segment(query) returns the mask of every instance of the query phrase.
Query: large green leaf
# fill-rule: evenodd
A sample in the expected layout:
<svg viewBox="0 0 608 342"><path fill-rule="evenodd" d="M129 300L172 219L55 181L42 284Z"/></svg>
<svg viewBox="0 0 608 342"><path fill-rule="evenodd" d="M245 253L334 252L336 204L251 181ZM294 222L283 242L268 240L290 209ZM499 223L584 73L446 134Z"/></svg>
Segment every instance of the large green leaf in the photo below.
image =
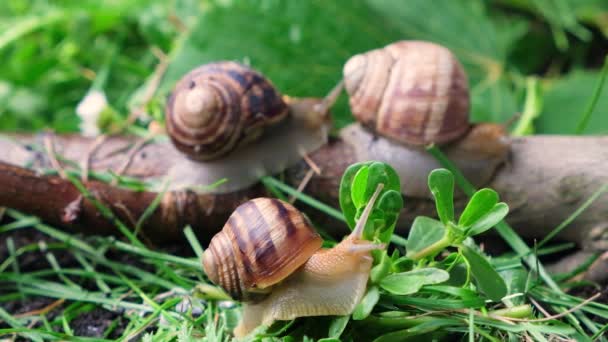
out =
<svg viewBox="0 0 608 342"><path fill-rule="evenodd" d="M544 103L542 112L535 123L537 133L558 134L572 134L580 118L588 104L598 83L599 77L599 73L577 71L568 76L554 82L546 87L544 95ZM602 93L600 96L590 120L584 132L588 134L604 134L608 133L608 86L604 86Z"/></svg>
<svg viewBox="0 0 608 342"><path fill-rule="evenodd" d="M232 1L224 6L213 5L201 16L191 33L174 57L160 88L165 94L181 76L195 66L215 60L235 60L248 63L271 79L281 92L294 96L323 96L342 78L342 68L346 60L354 54L380 47L402 38L383 18L370 12L370 8L362 2L287 1ZM333 112L339 126L352 120L344 97Z"/></svg>
<svg viewBox="0 0 608 342"><path fill-rule="evenodd" d="M484 188L475 192L465 208L459 219L458 224L464 227L467 227L474 223L491 210L498 201L498 194L493 190L488 188Z"/></svg>
<svg viewBox="0 0 608 342"><path fill-rule="evenodd" d="M438 284L446 281L450 278L448 272L435 268L423 268L405 272L392 274L386 277L380 282L380 286L385 290L393 294L404 295L412 294L418 292L423 285Z"/></svg>
<svg viewBox="0 0 608 342"><path fill-rule="evenodd" d="M472 248L465 245L462 245L460 249L463 255L466 259L470 267L471 272L476 281L476 283L480 290L484 293L491 299L495 301L500 301L507 293L507 287L505 282L498 272L494 269L487 258Z"/></svg>
<svg viewBox="0 0 608 342"><path fill-rule="evenodd" d="M443 238L445 234L445 227L441 222L428 217L418 216L413 223L406 244L407 255L410 256L420 252Z"/></svg>
<svg viewBox="0 0 608 342"><path fill-rule="evenodd" d="M454 206L453 202L454 182L454 176L448 169L435 169L428 175L428 186L435 199L436 209L440 220L445 224L454 221Z"/></svg>

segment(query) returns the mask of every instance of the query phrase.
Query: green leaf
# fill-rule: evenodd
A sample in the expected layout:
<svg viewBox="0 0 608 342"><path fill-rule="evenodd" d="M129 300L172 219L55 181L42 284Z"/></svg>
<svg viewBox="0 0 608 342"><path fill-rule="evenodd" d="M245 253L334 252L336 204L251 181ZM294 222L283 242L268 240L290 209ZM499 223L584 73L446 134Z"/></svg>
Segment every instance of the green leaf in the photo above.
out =
<svg viewBox="0 0 608 342"><path fill-rule="evenodd" d="M470 289L457 286L441 285L430 285L424 288L425 292L435 292L445 294L467 300L473 302L483 303L484 302L482 298L480 298L478 293Z"/></svg>
<svg viewBox="0 0 608 342"><path fill-rule="evenodd" d="M509 295L519 293L525 294L526 290L526 284L528 280L529 273L522 267L510 269L499 272L505 281L507 285ZM516 305L524 304L526 299L525 296L511 298L512 303Z"/></svg>
<svg viewBox="0 0 608 342"><path fill-rule="evenodd" d="M574 130L582 113L587 106L599 81L599 72L575 71L568 75L549 84L545 84L542 112L535 122L537 132L545 134L571 134ZM600 95L593 114L590 119L584 133L589 134L605 134L608 126L608 115L605 115L605 108L608 108L608 86L605 86Z"/></svg>
<svg viewBox="0 0 608 342"><path fill-rule="evenodd" d="M504 219L504 218L508 213L509 209L507 203L501 202L495 205L487 214L480 218L468 229L467 234L468 236L472 236L480 234L495 226L497 224Z"/></svg>
<svg viewBox="0 0 608 342"><path fill-rule="evenodd" d="M361 301L355 308L352 315L353 320L361 320L367 318L370 314L379 299L379 290L377 286L371 286L367 291Z"/></svg>
<svg viewBox="0 0 608 342"><path fill-rule="evenodd" d="M387 164L380 162L372 162L369 168L369 179L367 184L367 188L365 193L366 197L371 197L375 190L377 184L381 183L386 185L385 186L389 189L393 188L392 184L389 184L389 177L387 173L387 168L391 168Z"/></svg>
<svg viewBox="0 0 608 342"><path fill-rule="evenodd" d="M428 181L428 185L431 192L435 198L436 209L441 221L445 224L454 220L453 193L454 189L454 179L453 175L449 170L443 169L435 169L429 174Z"/></svg>
<svg viewBox="0 0 608 342"><path fill-rule="evenodd" d="M443 270L435 268L424 268L407 272L392 274L387 276L380 282L380 286L385 290L391 293L401 295L409 295L418 292L421 287L425 285L436 284L444 282L449 279L449 273Z"/></svg>
<svg viewBox="0 0 608 342"><path fill-rule="evenodd" d="M354 229L356 220L362 213L367 203L380 183L384 184L384 188L380 194L379 199L371 214L364 231L364 238L371 240L376 239L387 244L390 240L399 214L403 206L403 200L400 189L400 180L396 172L390 165L379 162L371 161L352 165L345 171L340 184L340 205L349 226Z"/></svg>
<svg viewBox="0 0 608 342"><path fill-rule="evenodd" d="M330 338L334 338L338 339L341 335L346 327L350 319L350 316L346 315L348 316L340 316L333 319L330 325L329 330L328 337Z"/></svg>
<svg viewBox="0 0 608 342"><path fill-rule="evenodd" d="M350 228L354 229L356 222L357 207L355 205L353 201L352 195L352 185L355 177L358 172L361 168L366 167L366 163L357 163L349 166L345 171L342 177L339 190L339 199L340 207L343 213L347 223Z"/></svg>
<svg viewBox="0 0 608 342"><path fill-rule="evenodd" d="M507 293L507 288L505 282L498 272L494 269L486 258L473 249L463 244L460 248L463 255L469 264L471 272L479 289L494 301L500 301Z"/></svg>
<svg viewBox="0 0 608 342"><path fill-rule="evenodd" d="M464 286L468 279L468 274L466 265L463 263L458 263L449 270L450 279L445 284L452 286Z"/></svg>
<svg viewBox="0 0 608 342"><path fill-rule="evenodd" d="M379 263L372 268L370 274L370 281L375 284L382 280L389 272L391 268L392 264L391 259L388 255L384 249Z"/></svg>
<svg viewBox="0 0 608 342"><path fill-rule="evenodd" d="M408 271L412 270L414 264L413 260L410 259L406 257L402 257L398 259L392 264L392 271L396 273Z"/></svg>
<svg viewBox="0 0 608 342"><path fill-rule="evenodd" d="M161 84L161 96L169 91L177 79L194 67L207 62L219 60L235 60L248 63L268 77L281 92L293 96L323 96L342 78L342 68L346 60L354 54L381 47L403 37L381 17L373 12L365 2L342 3L319 1L263 1L245 0L241 1L222 1L220 5L210 2L203 14L196 17L198 21L187 38L179 46ZM353 121L345 96L332 111L337 127Z"/></svg>
<svg viewBox="0 0 608 342"><path fill-rule="evenodd" d="M380 336L373 341L376 342L386 342L409 341L428 341L443 340L441 337L446 333L449 327L457 325L457 322L451 319L435 318L435 319L418 324L410 328L391 332ZM441 332L438 337L431 333L438 331Z"/></svg>
<svg viewBox="0 0 608 342"><path fill-rule="evenodd" d="M404 206L403 197L398 191L392 190L388 190L382 194L379 200L378 207L380 209L387 214L392 214L399 213Z"/></svg>
<svg viewBox="0 0 608 342"><path fill-rule="evenodd" d="M440 240L445 236L445 226L440 222L428 217L420 216L415 219L409 234L406 245L407 255L412 255L421 251Z"/></svg>
<svg viewBox="0 0 608 342"><path fill-rule="evenodd" d="M351 193L351 197L353 203L357 209L364 207L366 203L366 192L368 183L369 167L367 166L362 166L357 172L352 182Z"/></svg>
<svg viewBox="0 0 608 342"><path fill-rule="evenodd" d="M491 210L498 201L498 194L492 189L485 188L476 192L471 198L466 207L461 215L459 220L458 225L462 227L467 227L471 225Z"/></svg>

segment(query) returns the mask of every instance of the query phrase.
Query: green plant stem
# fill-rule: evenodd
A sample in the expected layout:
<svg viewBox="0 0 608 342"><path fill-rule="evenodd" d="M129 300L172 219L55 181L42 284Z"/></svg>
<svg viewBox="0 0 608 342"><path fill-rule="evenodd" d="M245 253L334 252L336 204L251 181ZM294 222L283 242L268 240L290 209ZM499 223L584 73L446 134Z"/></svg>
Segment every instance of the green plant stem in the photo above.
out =
<svg viewBox="0 0 608 342"><path fill-rule="evenodd" d="M575 134L582 134L586 128L593 112L601 94L608 72L608 54L605 58L603 66L601 71L600 78L594 92L592 97L585 111L581 117L576 127Z"/></svg>
<svg viewBox="0 0 608 342"><path fill-rule="evenodd" d="M490 311L487 313L492 316L499 316L511 318L516 318L521 319L530 317L533 313L532 307L528 304L519 305L507 308Z"/></svg>
<svg viewBox="0 0 608 342"><path fill-rule="evenodd" d="M448 247L453 243L453 239L451 235L446 232L442 238L438 241L437 241L423 249L413 254L406 256L415 261L437 254L443 250Z"/></svg>
<svg viewBox="0 0 608 342"><path fill-rule="evenodd" d="M539 115L542 108L542 98L540 94L540 86L537 77L526 77L526 97L523 111L521 117L517 122L516 127L512 130L511 135L516 136L521 136L527 134L531 134L533 125L532 123L535 118Z"/></svg>

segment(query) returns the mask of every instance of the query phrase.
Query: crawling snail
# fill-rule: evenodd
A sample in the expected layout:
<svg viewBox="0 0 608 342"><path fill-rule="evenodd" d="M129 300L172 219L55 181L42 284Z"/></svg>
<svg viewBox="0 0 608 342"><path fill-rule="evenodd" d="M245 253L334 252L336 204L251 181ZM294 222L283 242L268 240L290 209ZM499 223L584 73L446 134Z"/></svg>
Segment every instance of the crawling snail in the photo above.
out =
<svg viewBox="0 0 608 342"><path fill-rule="evenodd" d="M175 147L189 158L181 164L175 165L170 172L173 188L196 185L208 185L226 177L228 182L210 191L217 193L224 193L242 189L257 182L260 176L279 172L300 160L303 154L310 153L326 143L330 124L329 109L335 101L341 88L337 87L323 99L283 97L262 74L246 66L233 62L221 61L201 66L187 73L176 85L168 99L165 113L167 131ZM203 163L205 168L197 167L196 163Z"/></svg>
<svg viewBox="0 0 608 342"><path fill-rule="evenodd" d="M276 199L266 198L253 199L239 206L230 217L220 233L214 236L203 256L203 266L210 280L225 289L234 299L243 301L243 312L241 321L234 331L235 336L242 337L261 324L269 325L276 320L290 320L298 317L324 315L347 315L351 313L364 294L372 263L370 251L385 248L380 244L376 244L362 239L362 233L375 202L383 186L380 184L365 208L353 232L332 249L321 249L322 240L304 216L295 208L289 204Z"/></svg>
<svg viewBox="0 0 608 342"><path fill-rule="evenodd" d="M469 120L469 94L467 78L462 66L453 54L446 48L433 43L420 41L399 41L382 48L353 56L346 63L343 69L344 82L352 113L361 125L352 125L342 130L341 136L355 151L358 160L378 160L390 163L399 171L405 195L417 197L428 197L429 193L425 185L428 173L441 165L423 150L424 145L435 144L445 145L445 151L452 160L459 160L458 166L478 185L485 184L493 175L497 167L505 161L511 146L503 125L485 123L473 125ZM389 139L376 139L377 134Z"/></svg>

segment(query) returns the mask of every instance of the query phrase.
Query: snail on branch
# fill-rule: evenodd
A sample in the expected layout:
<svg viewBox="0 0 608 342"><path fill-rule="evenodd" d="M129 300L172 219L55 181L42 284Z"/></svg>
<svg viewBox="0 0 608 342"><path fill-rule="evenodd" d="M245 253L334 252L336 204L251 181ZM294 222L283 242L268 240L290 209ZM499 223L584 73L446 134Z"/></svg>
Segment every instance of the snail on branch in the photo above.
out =
<svg viewBox="0 0 608 342"><path fill-rule="evenodd" d="M303 155L312 152L326 143L330 124L329 109L335 101L341 88L337 87L323 99L282 96L265 76L250 68L234 62L222 61L204 65L189 72L176 85L167 102L166 111L167 131L175 147L190 159L174 166L170 172L173 188L208 185L225 178L229 181L209 191L215 193L224 193L243 189L257 182L261 176L279 172L299 161Z"/></svg>
<svg viewBox="0 0 608 342"><path fill-rule="evenodd" d="M362 239L362 233L375 202L383 187L381 183L366 206L353 232L332 249L321 249L322 240L301 212L289 204L276 199L266 198L257 198L244 203L236 209L220 232L214 236L203 256L203 265L206 273L212 282L219 285L235 299L243 301L243 312L241 321L234 331L235 336L242 337L261 324L269 325L276 320L291 320L298 317L326 315L350 315L364 294L372 264L371 251L384 248L383 244L377 244Z"/></svg>
<svg viewBox="0 0 608 342"><path fill-rule="evenodd" d="M446 48L433 43L420 41L399 41L382 48L353 56L346 63L343 69L344 84L350 98L349 102L353 115L361 125L352 125L342 130L341 136L355 151L358 160L377 160L389 163L400 172L404 194L415 197L429 197L425 179L430 171L441 166L423 150L424 146L432 144L446 145L445 151L452 160L459 160L458 165L463 171L477 185L485 184L494 174L497 167L505 161L511 146L503 125L485 123L473 125L469 120L469 110L470 104L467 78L462 66L453 54ZM377 134L388 139L376 139Z"/></svg>

